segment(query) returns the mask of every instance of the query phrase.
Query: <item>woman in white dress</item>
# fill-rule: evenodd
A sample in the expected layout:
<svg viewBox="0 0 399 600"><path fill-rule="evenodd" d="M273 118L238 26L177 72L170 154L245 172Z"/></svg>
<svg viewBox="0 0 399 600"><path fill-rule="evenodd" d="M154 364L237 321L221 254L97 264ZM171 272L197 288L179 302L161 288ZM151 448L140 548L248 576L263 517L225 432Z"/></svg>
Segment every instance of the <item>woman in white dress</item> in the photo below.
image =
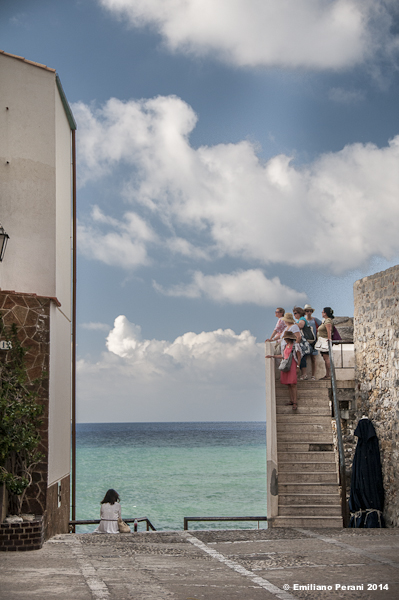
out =
<svg viewBox="0 0 399 600"><path fill-rule="evenodd" d="M113 489L109 489L105 495L104 499L101 502L101 510L100 514L101 522L94 532L99 533L107 533L111 534L115 533L119 533L118 522L118 518L121 517L121 506L119 502L119 494Z"/></svg>

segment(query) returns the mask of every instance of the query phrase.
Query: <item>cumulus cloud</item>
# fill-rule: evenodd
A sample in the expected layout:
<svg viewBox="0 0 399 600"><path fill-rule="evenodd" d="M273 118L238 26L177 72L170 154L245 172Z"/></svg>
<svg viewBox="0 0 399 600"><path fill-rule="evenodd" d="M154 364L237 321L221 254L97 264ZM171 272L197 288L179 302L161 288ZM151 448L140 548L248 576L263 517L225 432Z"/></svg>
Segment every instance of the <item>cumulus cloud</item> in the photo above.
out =
<svg viewBox="0 0 399 600"><path fill-rule="evenodd" d="M99 260L109 265L122 267L128 269L133 269L139 266L149 264L149 259L147 251L147 244L156 241L157 236L150 226L139 216L132 212L125 213L123 221L118 220L103 213L97 205L92 208L90 223L79 223L77 229L79 251L88 258ZM106 230L102 229L100 225L107 225Z"/></svg>
<svg viewBox="0 0 399 600"><path fill-rule="evenodd" d="M278 277L267 279L261 269L251 269L246 271L240 270L228 274L206 275L198 271L193 274L190 284L179 284L166 289L154 282L155 289L168 296L194 298L206 297L220 303L245 304L255 304L261 306L274 306L282 303L303 304L307 298L305 293L298 292L281 283Z"/></svg>
<svg viewBox="0 0 399 600"><path fill-rule="evenodd" d="M123 162L129 172L124 187L125 200L145 210L149 220L157 218L173 232L176 227L182 235L165 236L160 243L171 249L173 238L177 240L174 250L194 256L196 249L210 256L227 256L265 264L280 263L301 267L319 266L338 273L361 266L374 255L390 259L399 252L399 240L396 229L399 213L399 134L382 149L373 144L350 144L338 152L323 154L307 165L296 166L291 156L278 155L265 162L258 158L255 146L248 141L195 148L190 145L189 135L198 120L192 108L177 97L169 96L147 100L123 102L113 98L97 110L82 104L74 105L80 132L80 162L83 179L97 178ZM115 224L116 231L106 238L106 251L89 227L83 228L81 250L109 264L132 266L145 263L149 244L156 240L152 227L137 217L133 227L133 238L126 222ZM97 152L92 151L94 138Z"/></svg>
<svg viewBox="0 0 399 600"><path fill-rule="evenodd" d="M337 103L342 104L354 104L363 101L365 98L364 92L360 90L348 90L341 88L330 88L328 95L329 99Z"/></svg>
<svg viewBox="0 0 399 600"><path fill-rule="evenodd" d="M210 54L230 63L241 66L280 66L293 68L302 67L314 69L340 69L350 67L363 62L382 50L389 54L397 42L390 30L393 11L385 0L177 0L98 0L102 6L134 27L152 26L162 37L171 51L189 52L197 55Z"/></svg>
<svg viewBox="0 0 399 600"><path fill-rule="evenodd" d="M93 363L83 360L78 361L78 387L80 399L80 421L91 419L95 407L105 421L131 420L136 421L245 420L264 419L264 348L248 330L237 334L229 329L198 333L188 332L172 341L143 339L140 327L121 315L115 319L114 326L107 338L107 350L99 362Z"/></svg>
<svg viewBox="0 0 399 600"><path fill-rule="evenodd" d="M103 323L99 322L90 322L86 323L81 323L80 326L81 328L93 331L98 331L109 332L111 328L108 324Z"/></svg>

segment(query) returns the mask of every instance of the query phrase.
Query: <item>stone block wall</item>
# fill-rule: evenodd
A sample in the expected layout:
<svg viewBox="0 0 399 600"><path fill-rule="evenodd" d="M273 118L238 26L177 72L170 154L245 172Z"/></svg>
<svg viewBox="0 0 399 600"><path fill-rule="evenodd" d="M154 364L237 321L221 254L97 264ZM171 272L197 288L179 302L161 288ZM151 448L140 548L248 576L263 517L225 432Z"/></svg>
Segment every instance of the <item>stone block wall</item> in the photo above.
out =
<svg viewBox="0 0 399 600"><path fill-rule="evenodd" d="M25 357L28 377L31 382L38 378L42 378L39 390L38 401L43 405L42 424L40 428L41 443L39 448L44 456L44 460L35 467L32 485L28 488L23 507L23 512L43 516L41 530L45 532L46 539L58 533L67 531L69 518L69 475L61 481L61 507L58 501L58 483L48 487L48 455L49 389L50 324L50 308L51 302L58 302L54 299L37 296L33 294L24 294L7 291L0 291L0 310L5 326L10 326L15 323L18 330L18 337L22 345L27 351ZM0 361L7 361L7 350L0 350ZM25 542L19 545L22 550L30 544ZM4 538L7 543L12 539ZM12 532L13 536L17 536L17 532ZM38 543L35 537L35 548ZM33 539L31 536L25 539Z"/></svg>
<svg viewBox="0 0 399 600"><path fill-rule="evenodd" d="M47 492L47 509L45 527L45 538L47 539L59 533L66 533L70 517L70 476L68 475L59 482L48 487Z"/></svg>
<svg viewBox="0 0 399 600"><path fill-rule="evenodd" d="M399 446L399 332L399 265L360 280L354 284L354 326L356 393L356 406L352 421L348 426L348 435L353 435L358 419L365 415L371 420L376 430L379 440L384 480L385 498L385 509L384 514L387 526L399 526L399 476L398 472ZM354 446L357 438L353 438Z"/></svg>
<svg viewBox="0 0 399 600"><path fill-rule="evenodd" d="M46 458L48 454L48 413L49 379L50 325L50 299L28 294L18 294L8 291L0 291L0 311L4 325L8 327L15 323L18 329L18 338L21 344L27 351L25 357L28 377L30 381L43 377L39 390L38 401L43 405L44 410L41 416L42 424L40 429L41 439L40 450ZM33 474L33 483L27 492L23 510L28 513L43 515L46 508L47 482L47 458L37 465ZM8 361L7 351L0 349L0 360Z"/></svg>
<svg viewBox="0 0 399 600"><path fill-rule="evenodd" d="M354 428L354 423L356 420L356 407L355 390L356 386L354 380L337 380L337 398L340 410L341 418L341 426L343 443L345 460L346 480L346 492L347 500L349 500L351 480L352 465L355 448L355 439L353 434ZM332 400L332 389L331 391L331 402Z"/></svg>
<svg viewBox="0 0 399 600"><path fill-rule="evenodd" d="M0 551L6 552L15 551L23 551L38 550L43 546L44 538L44 533L43 518L40 516L33 521L27 521L16 523L0 523Z"/></svg>

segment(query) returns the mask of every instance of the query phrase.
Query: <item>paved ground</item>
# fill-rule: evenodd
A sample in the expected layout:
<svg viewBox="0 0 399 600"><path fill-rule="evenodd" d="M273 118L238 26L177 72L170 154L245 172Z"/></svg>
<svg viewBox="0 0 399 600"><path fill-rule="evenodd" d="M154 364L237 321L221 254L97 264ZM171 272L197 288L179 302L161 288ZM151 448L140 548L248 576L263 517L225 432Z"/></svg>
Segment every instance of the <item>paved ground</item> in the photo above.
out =
<svg viewBox="0 0 399 600"><path fill-rule="evenodd" d="M10 600L44 599L73 600L269 600L312 599L382 599L397 600L399 596L399 530L348 530L271 529L267 530L247 530L154 532L119 535L60 535L48 541L41 550L23 553L0 553L0 598ZM353 591L349 586L359 586Z"/></svg>

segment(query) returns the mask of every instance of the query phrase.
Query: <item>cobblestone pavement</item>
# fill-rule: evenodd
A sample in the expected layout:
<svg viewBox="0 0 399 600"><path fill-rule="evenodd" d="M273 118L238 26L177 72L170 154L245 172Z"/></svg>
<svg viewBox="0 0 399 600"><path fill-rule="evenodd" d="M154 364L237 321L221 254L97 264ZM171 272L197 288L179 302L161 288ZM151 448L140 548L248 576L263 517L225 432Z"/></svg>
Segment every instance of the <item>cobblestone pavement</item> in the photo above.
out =
<svg viewBox="0 0 399 600"><path fill-rule="evenodd" d="M21 553L0 553L0 598L10 600L44 599L77 600L244 600L338 599L382 599L397 600L399 596L399 529L371 530L314 530L294 529L153 532L119 535L60 535L49 540L41 550Z"/></svg>

